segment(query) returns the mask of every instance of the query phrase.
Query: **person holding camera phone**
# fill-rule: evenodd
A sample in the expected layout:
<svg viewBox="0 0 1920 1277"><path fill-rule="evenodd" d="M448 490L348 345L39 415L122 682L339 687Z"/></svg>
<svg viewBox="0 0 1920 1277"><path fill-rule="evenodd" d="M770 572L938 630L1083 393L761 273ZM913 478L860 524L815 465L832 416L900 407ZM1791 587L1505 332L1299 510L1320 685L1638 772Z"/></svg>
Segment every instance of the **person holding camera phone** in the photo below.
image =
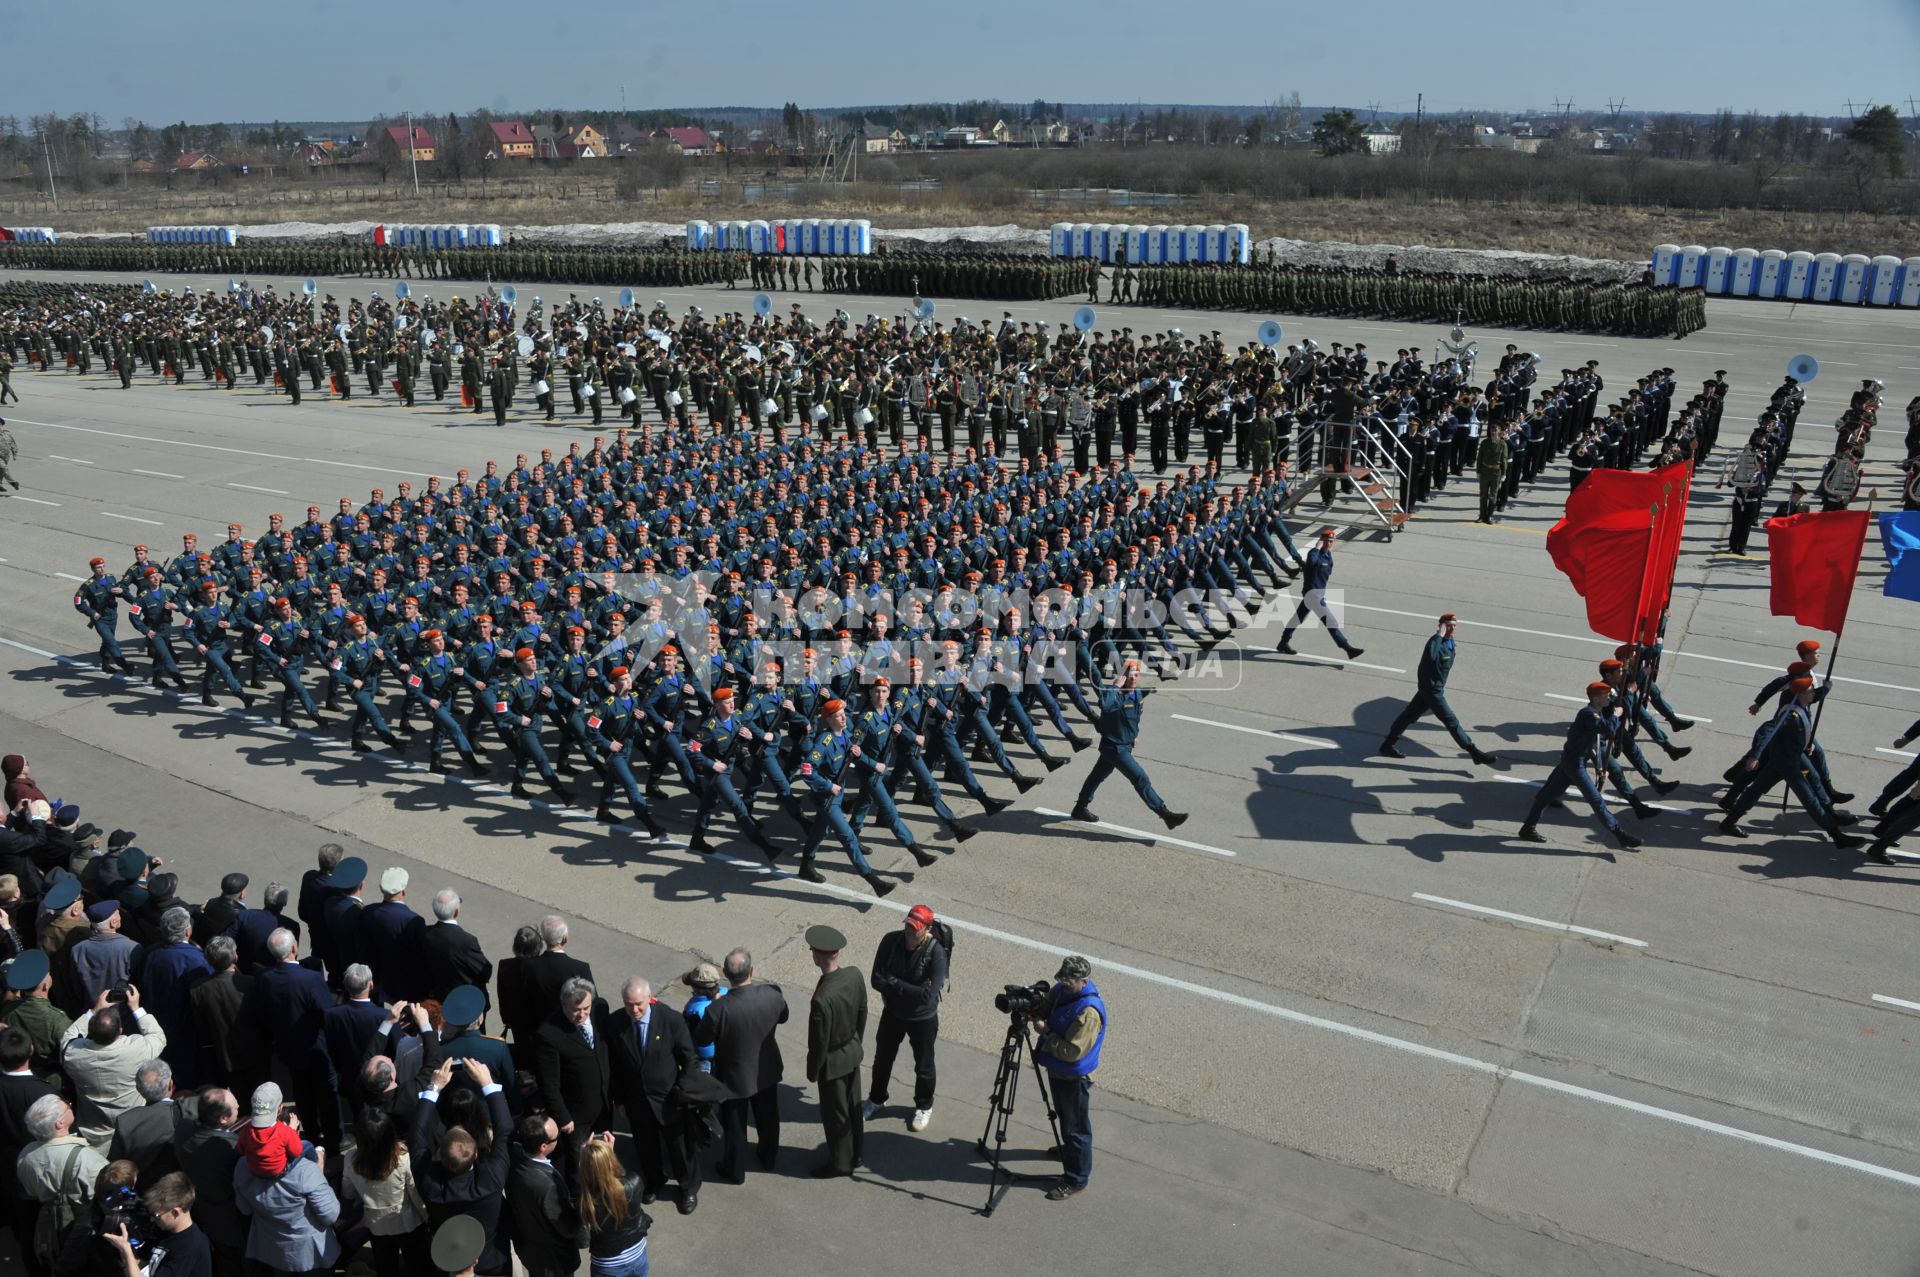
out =
<svg viewBox="0 0 1920 1277"><path fill-rule="evenodd" d="M1109 1022L1104 1002L1091 978L1091 965L1086 958L1075 955L1064 959L1057 973L1049 1002L1031 1016L1045 1025L1034 1051L1036 1061L1046 1073L1060 1128L1063 1175L1046 1196L1050 1201L1065 1201L1088 1187L1093 1151L1090 1105L1091 1076L1097 1070Z"/></svg>

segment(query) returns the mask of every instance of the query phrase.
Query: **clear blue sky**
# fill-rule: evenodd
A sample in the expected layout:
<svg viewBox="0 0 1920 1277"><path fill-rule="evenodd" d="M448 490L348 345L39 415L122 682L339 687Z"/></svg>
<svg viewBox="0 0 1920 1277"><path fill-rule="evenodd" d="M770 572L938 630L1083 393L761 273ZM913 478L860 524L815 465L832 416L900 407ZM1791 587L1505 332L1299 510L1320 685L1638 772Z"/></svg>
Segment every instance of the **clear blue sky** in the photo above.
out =
<svg viewBox="0 0 1920 1277"><path fill-rule="evenodd" d="M1845 114L1846 102L1920 100L1920 0L1599 0L1480 0L1465 5L1423 0L1299 4L1258 1L1035 0L1006 6L869 0L556 4L471 0L449 5L397 5L391 0L272 0L244 5L85 0L70 7L26 6L8 22L0 114L96 111L111 121L365 119L388 113L621 107L637 108L801 104L805 106L958 99L1261 103L1298 91L1308 105L1367 105L1410 113L1421 91L1430 109L1549 110L1557 98L1583 109L1625 98L1628 111L1720 109Z"/></svg>

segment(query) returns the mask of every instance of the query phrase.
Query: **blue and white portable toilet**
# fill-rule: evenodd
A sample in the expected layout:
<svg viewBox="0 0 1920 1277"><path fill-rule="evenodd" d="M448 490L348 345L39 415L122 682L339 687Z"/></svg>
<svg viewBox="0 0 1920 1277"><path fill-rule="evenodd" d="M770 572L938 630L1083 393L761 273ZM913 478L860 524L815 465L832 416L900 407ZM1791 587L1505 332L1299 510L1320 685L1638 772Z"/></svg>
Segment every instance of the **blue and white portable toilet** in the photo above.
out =
<svg viewBox="0 0 1920 1277"><path fill-rule="evenodd" d="M1899 305L1903 307L1920 307L1920 257L1909 257L1904 260L1900 282L1897 292Z"/></svg>
<svg viewBox="0 0 1920 1277"><path fill-rule="evenodd" d="M1787 254L1784 250L1771 249L1762 251L1754 296L1773 300L1781 296L1788 276Z"/></svg>
<svg viewBox="0 0 1920 1277"><path fill-rule="evenodd" d="M1814 263L1813 280L1809 295L1810 299L1819 302L1828 302L1835 299L1842 259L1838 253L1827 252L1816 255Z"/></svg>
<svg viewBox="0 0 1920 1277"><path fill-rule="evenodd" d="M1754 295L1758 285L1758 251L1750 248L1742 248L1734 251L1728 291L1731 296L1750 297Z"/></svg>
<svg viewBox="0 0 1920 1277"><path fill-rule="evenodd" d="M1232 224L1227 227L1228 237L1228 260L1240 264L1246 264L1250 261L1251 249L1251 240L1250 227L1245 224Z"/></svg>
<svg viewBox="0 0 1920 1277"><path fill-rule="evenodd" d="M1677 245L1663 244L1655 248L1651 267L1656 285L1669 286L1675 283L1678 270L1680 249Z"/></svg>
<svg viewBox="0 0 1920 1277"><path fill-rule="evenodd" d="M1698 245L1682 246L1675 282L1677 287L1684 288L1701 286L1707 248Z"/></svg>
<svg viewBox="0 0 1920 1277"><path fill-rule="evenodd" d="M1727 292L1730 261L1732 254L1730 249L1723 247L1712 247L1707 251L1706 267L1702 285L1709 294L1721 294Z"/></svg>
<svg viewBox="0 0 1920 1277"><path fill-rule="evenodd" d="M1071 223L1059 222L1050 226L1049 239L1049 255L1056 258L1071 257Z"/></svg>
<svg viewBox="0 0 1920 1277"><path fill-rule="evenodd" d="M1898 287L1902 265L1900 259L1891 255L1881 255L1873 258L1870 267L1866 296L1869 303L1878 306L1894 305L1898 298Z"/></svg>
<svg viewBox="0 0 1920 1277"><path fill-rule="evenodd" d="M1859 305L1865 294L1871 259L1863 254L1847 254L1841 260L1837 298L1842 304Z"/></svg>
<svg viewBox="0 0 1920 1277"><path fill-rule="evenodd" d="M1786 273L1779 295L1782 299L1794 301L1805 300L1810 296L1814 279L1815 255L1805 250L1797 250L1787 255Z"/></svg>

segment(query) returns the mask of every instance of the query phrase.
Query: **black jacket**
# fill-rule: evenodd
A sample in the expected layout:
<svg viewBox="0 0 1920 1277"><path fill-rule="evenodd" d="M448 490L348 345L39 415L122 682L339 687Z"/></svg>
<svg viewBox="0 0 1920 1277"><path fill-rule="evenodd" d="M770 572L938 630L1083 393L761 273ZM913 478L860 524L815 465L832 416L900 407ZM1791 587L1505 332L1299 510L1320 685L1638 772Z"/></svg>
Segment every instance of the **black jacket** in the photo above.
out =
<svg viewBox="0 0 1920 1277"><path fill-rule="evenodd" d="M685 1072L695 1067L696 1053L685 1016L655 999L647 1024L646 1052L640 1051L632 1021L624 1013L610 1017L608 1043L616 1095L632 1122L639 1123L641 1110L649 1112L655 1122L665 1124L670 1118L672 1106L669 1097Z"/></svg>
<svg viewBox="0 0 1920 1277"><path fill-rule="evenodd" d="M941 994L947 982L948 956L937 938L929 936L918 949L908 950L901 931L893 930L883 935L876 952L869 984L880 995L885 1011L899 1019L910 1021L928 1020L937 1016Z"/></svg>
<svg viewBox="0 0 1920 1277"><path fill-rule="evenodd" d="M713 1075L735 1097L744 1099L774 1086L783 1079L783 1063L774 1030L788 1019L788 1007L781 989L775 984L755 982L731 991L726 997L716 999L702 1015L696 1032L699 1045L715 1044Z"/></svg>
<svg viewBox="0 0 1920 1277"><path fill-rule="evenodd" d="M511 1120L503 1092L494 1092L485 1098L495 1133L493 1144L472 1167L457 1175L450 1174L436 1157L436 1142L428 1132L437 1113L433 1104L418 1104L410 1126L408 1138L412 1176L427 1207L429 1236L454 1215L472 1215L485 1229L486 1242L477 1267L484 1272L504 1272L508 1266L504 1244L499 1236L501 1208L510 1165Z"/></svg>
<svg viewBox="0 0 1920 1277"><path fill-rule="evenodd" d="M456 923L442 922L425 928L421 942L425 973L426 997L442 1001L452 989L465 985L477 986L491 1001L488 988L494 965L485 957L478 939Z"/></svg>
<svg viewBox="0 0 1920 1277"><path fill-rule="evenodd" d="M622 1175L621 1186L626 1198L626 1213L623 1222L616 1227L602 1227L590 1231L589 1252L593 1257L608 1259L621 1255L638 1244L648 1234L653 1221L641 1205L643 1189L641 1177L628 1171Z"/></svg>
<svg viewBox="0 0 1920 1277"><path fill-rule="evenodd" d="M540 1163L516 1148L507 1184L506 1199L514 1250L532 1277L557 1277L575 1272L580 1266L580 1250L588 1241L557 1167Z"/></svg>
<svg viewBox="0 0 1920 1277"><path fill-rule="evenodd" d="M539 1027L533 1043L536 1076L548 1113L561 1128L572 1122L576 1141L588 1133L607 1129L611 1113L611 1072L609 1058L609 1025L599 1016L594 1017L594 1042L590 1048L577 1027L557 1014Z"/></svg>

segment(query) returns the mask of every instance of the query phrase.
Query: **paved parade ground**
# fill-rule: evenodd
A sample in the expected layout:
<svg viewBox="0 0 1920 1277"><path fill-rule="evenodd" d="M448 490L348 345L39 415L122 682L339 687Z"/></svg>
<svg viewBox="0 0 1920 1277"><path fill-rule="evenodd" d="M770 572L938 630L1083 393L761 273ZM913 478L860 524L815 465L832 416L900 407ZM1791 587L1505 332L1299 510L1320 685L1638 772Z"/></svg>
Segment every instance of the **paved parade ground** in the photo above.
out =
<svg viewBox="0 0 1920 1277"><path fill-rule="evenodd" d="M1879 376L1887 401L1862 487L1898 509L1901 411L1920 386L1920 313L1713 300L1706 329L1681 342L1477 330L1484 378L1508 339L1542 355L1542 376L1597 358L1612 400L1652 367L1673 366L1682 402L1719 368L1731 384L1720 450L1693 494L1661 684L1693 728L1690 759L1654 762L1682 784L1626 853L1604 839L1577 796L1542 822L1545 846L1513 837L1610 640L1596 638L1543 542L1566 497L1564 458L1493 526L1477 524L1471 469L1391 540L1343 503L1335 579L1361 659L1343 664L1326 634L1303 629L1291 659L1273 651L1292 602L1278 602L1147 701L1138 754L1163 795L1194 818L1170 838L1123 784L1101 790L1096 829L1066 819L1093 754L1082 754L889 899L877 902L830 849L822 887L741 859L707 860L481 784L350 752L344 742L100 673L71 591L96 552L117 572L137 541L170 558L186 531L217 545L230 519L257 536L270 514L338 500L593 437L585 418L540 425L525 398L507 427L434 403L285 401L246 382L235 391L15 370L21 403L1 409L20 442L23 490L0 503L0 737L104 827L127 826L202 900L228 868L293 883L323 841L412 873L419 902L442 884L463 891L467 922L497 959L514 927L555 911L576 920L573 948L602 978L641 973L674 1006L692 958L746 945L797 1003L816 978L800 933L816 922L841 928L859 967L912 903L929 902L960 934L942 1025L940 1099L929 1131L908 1132L904 1061L855 1181L805 1179L819 1133L813 1087L784 1087L789 1152L778 1175L710 1189L697 1216L662 1215L653 1239L656 1272L876 1274L929 1263L969 1272L1411 1274L1911 1274L1920 1232L1920 1115L1906 1096L1920 1030L1920 857L1890 869L1830 846L1797 807L1763 804L1740 843L1716 833L1719 774L1749 742L1748 705L1806 632L1769 612L1764 534L1745 557L1724 554L1728 505L1717 471L1800 351L1820 359L1785 477L1814 481L1849 391ZM1043 1200L1049 1139L1031 1073L1008 1150L1026 1181L985 1221L986 1168L974 1151L1005 1020L991 1005L1002 984L1048 978L1066 952L1088 955L1114 1018L1095 1092L1093 1190L1064 1204ZM1879 595L1884 562L1872 536L1820 737L1858 812L1906 760L1890 747L1920 715L1914 605ZM1373 755L1440 611L1462 618L1449 699L1498 769L1474 768L1430 719L1402 741L1403 763ZM1433 352L1436 330L1280 315L1288 336ZM1259 316L1101 307L1099 326L1252 337ZM1075 305L936 300L941 318L1067 320ZM778 294L776 310L896 314L901 300ZM642 293L713 312L749 307L745 288ZM392 281L321 280L342 303ZM793 1084L806 1030L799 1014L783 1034ZM903 847L876 833L877 868L911 864ZM224 288L227 281L168 275L159 285ZM692 813L678 800L662 816L682 836ZM414 285L443 299L474 286ZM1321 522L1309 498L1294 528Z"/></svg>

